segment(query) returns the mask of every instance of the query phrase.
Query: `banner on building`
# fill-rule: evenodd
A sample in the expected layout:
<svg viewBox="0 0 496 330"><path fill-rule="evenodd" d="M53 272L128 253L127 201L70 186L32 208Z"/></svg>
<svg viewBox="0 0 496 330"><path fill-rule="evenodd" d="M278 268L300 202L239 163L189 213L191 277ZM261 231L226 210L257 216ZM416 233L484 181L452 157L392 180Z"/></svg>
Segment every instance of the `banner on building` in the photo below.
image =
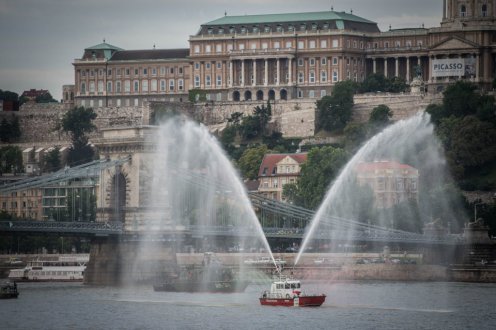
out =
<svg viewBox="0 0 496 330"><path fill-rule="evenodd" d="M436 59L432 61L432 77L466 77L475 76L475 58L470 57L468 58L454 58L440 59Z"/></svg>

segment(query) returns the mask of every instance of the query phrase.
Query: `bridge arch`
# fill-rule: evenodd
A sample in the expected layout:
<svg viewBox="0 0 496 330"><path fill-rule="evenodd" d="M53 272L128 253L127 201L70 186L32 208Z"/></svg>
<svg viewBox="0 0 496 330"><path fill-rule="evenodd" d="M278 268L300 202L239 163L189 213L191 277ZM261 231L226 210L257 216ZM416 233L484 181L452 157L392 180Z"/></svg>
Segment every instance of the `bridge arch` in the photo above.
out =
<svg viewBox="0 0 496 330"><path fill-rule="evenodd" d="M126 201L127 194L127 190L128 180L125 174L119 170L114 174L110 183L110 187L109 214L111 221L125 222L125 208L127 204L127 199Z"/></svg>

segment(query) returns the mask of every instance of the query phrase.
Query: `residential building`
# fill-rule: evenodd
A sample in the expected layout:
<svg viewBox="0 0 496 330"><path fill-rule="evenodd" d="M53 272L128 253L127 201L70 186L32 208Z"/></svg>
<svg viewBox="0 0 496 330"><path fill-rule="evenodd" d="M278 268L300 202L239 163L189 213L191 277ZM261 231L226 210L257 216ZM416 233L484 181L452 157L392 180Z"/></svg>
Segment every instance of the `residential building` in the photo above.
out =
<svg viewBox="0 0 496 330"><path fill-rule="evenodd" d="M393 161L377 161L375 162L363 162L358 164L355 169L357 180L360 185L369 185L373 191L375 196L375 207L380 208L389 208L399 203L409 200L418 200L418 191L419 171L411 166Z"/></svg>
<svg viewBox="0 0 496 330"><path fill-rule="evenodd" d="M260 183L257 192L265 197L280 201L286 201L282 195L284 185L291 183L296 183L300 175L301 165L307 160L307 153L299 153L291 154L266 154L263 159L259 169L258 180Z"/></svg>

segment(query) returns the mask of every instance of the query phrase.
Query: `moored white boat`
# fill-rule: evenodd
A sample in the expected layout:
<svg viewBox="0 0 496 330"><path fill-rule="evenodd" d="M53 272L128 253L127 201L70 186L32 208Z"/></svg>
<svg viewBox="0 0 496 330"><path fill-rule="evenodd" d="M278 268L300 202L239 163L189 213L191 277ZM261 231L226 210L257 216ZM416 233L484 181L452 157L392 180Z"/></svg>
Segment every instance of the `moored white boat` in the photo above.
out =
<svg viewBox="0 0 496 330"><path fill-rule="evenodd" d="M301 290L301 281L281 275L271 284L270 291L264 291L259 299L262 305L279 306L309 307L316 307L320 306L324 303L326 296L325 294L308 294Z"/></svg>
<svg viewBox="0 0 496 330"><path fill-rule="evenodd" d="M28 262L26 267L18 269L10 269L8 277L11 281L29 282L68 281L66 282L79 281L83 281L87 262L90 258L72 257L61 257L57 260L35 260Z"/></svg>

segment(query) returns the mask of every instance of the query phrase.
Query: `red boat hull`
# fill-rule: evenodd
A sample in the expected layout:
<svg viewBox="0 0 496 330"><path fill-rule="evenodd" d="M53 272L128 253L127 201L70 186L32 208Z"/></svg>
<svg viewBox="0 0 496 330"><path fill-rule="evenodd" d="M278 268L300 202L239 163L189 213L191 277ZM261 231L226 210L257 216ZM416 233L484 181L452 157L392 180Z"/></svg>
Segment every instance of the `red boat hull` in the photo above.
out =
<svg viewBox="0 0 496 330"><path fill-rule="evenodd" d="M299 307L317 307L322 305L325 301L326 295L322 294L323 295L307 296L302 296L294 298L263 298L259 298L261 305L278 306Z"/></svg>

